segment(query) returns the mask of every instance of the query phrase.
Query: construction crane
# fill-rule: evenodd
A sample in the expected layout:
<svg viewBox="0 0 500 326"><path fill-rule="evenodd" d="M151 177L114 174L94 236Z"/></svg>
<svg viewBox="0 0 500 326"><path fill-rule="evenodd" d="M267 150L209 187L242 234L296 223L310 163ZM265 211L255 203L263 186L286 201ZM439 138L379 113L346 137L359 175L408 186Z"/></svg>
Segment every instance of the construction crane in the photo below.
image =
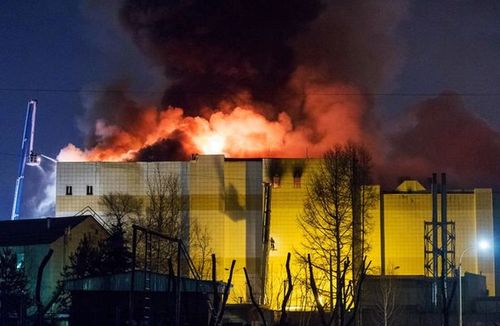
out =
<svg viewBox="0 0 500 326"><path fill-rule="evenodd" d="M35 121L37 104L37 100L30 100L28 103L21 146L21 155L18 170L18 176L16 182L12 211L11 220L19 219L20 207L23 190L23 185L25 170L25 166L36 166L40 165L41 155L37 155L33 150L34 141Z"/></svg>

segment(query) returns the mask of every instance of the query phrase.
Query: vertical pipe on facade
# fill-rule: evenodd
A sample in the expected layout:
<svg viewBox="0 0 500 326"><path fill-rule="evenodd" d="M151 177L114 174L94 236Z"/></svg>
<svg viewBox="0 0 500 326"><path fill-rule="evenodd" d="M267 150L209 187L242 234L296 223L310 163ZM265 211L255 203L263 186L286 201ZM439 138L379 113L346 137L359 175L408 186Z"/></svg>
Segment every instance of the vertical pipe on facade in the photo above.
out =
<svg viewBox="0 0 500 326"><path fill-rule="evenodd" d="M262 263L261 274L261 289L260 304L264 304L265 298L265 290L267 274L268 264L269 251L270 231L271 207L270 209L271 201L271 184L265 181L263 184L264 189L263 198L263 206L264 210L263 223L263 239L262 237L263 247Z"/></svg>
<svg viewBox="0 0 500 326"><path fill-rule="evenodd" d="M442 257L443 261L442 262L442 267L444 272L445 278L447 273L447 237L448 239L447 232L447 193L446 174L442 173L441 177L442 181L441 199L441 211L442 233L442 253L443 253Z"/></svg>
<svg viewBox="0 0 500 326"><path fill-rule="evenodd" d="M382 191L380 193L380 226L381 246L381 274L385 276L385 254L386 256L385 249L385 225L384 204L384 195Z"/></svg>
<svg viewBox="0 0 500 326"><path fill-rule="evenodd" d="M438 259L439 255L438 242L438 223L437 200L437 174L433 172L432 177L431 191L432 195L432 252L433 250L432 257L432 270L433 281L432 288L432 302L434 306L437 306L437 285L436 278L438 275Z"/></svg>

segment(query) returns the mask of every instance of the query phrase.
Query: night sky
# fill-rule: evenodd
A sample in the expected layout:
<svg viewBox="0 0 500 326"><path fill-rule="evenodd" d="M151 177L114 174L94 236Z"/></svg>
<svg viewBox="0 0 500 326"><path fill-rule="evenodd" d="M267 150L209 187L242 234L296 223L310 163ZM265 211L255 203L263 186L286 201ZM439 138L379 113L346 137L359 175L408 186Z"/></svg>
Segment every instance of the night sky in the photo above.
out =
<svg viewBox="0 0 500 326"><path fill-rule="evenodd" d="M0 129L2 133L0 144L0 219L10 218L26 105L29 99L35 98L39 100L35 145L36 151L55 158L60 150L70 142L82 148L85 144L85 124L83 120L91 99L99 91L113 84L126 82L134 97L153 103L161 103L162 93L169 81L162 68L140 51L118 19L120 1L71 1L54 0L50 1L0 1ZM496 1L432 1L421 0L400 2L397 24L393 24L387 32L395 45L387 58L395 62L381 81L368 90L374 93L375 115L379 129L397 151L409 157L407 146L418 148L423 145L415 140L421 132L423 142L431 143L436 135L432 121L433 107L449 107L442 121L450 121L450 125L443 125L443 138L453 139L455 131L472 122L471 138L480 150L464 147L464 153L449 152L446 157L464 156L464 165L455 164L453 168L470 172L475 161L470 159L469 155L481 156L490 162L486 167L489 172L477 179L467 178L458 187L472 186L491 187L500 190L500 172L495 170L500 158L500 50L500 4ZM39 182L45 173L50 173L51 163L42 164L43 169L28 169L24 216L37 205L31 195L37 192L43 192L45 185ZM388 15L374 12L372 19L385 19ZM443 92L453 92L453 99L448 100L449 95L439 98ZM390 148L386 148L389 157L397 158ZM447 147L448 141L438 140L440 146ZM438 161L436 169L447 165ZM477 128L485 130L474 137ZM491 140L488 144L479 143L485 139ZM387 6L388 11L396 6Z"/></svg>

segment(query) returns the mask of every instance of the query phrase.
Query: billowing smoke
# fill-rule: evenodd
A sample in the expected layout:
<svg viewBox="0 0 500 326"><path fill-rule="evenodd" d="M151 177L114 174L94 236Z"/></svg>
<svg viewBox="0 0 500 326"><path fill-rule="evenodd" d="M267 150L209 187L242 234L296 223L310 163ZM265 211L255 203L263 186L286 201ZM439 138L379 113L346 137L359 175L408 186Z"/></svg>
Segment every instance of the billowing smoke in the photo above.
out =
<svg viewBox="0 0 500 326"><path fill-rule="evenodd" d="M413 116L412 125L405 129L393 135L390 140L392 149L386 161L386 174L399 175L410 175L422 178L430 175L430 171L447 172L450 176L451 182L460 187L471 187L479 185L500 187L500 174L498 174L498 163L500 159L500 133L467 109L462 99L457 93L447 92L418 104L411 112Z"/></svg>
<svg viewBox="0 0 500 326"><path fill-rule="evenodd" d="M401 1L239 0L190 0L151 1L125 0L119 12L119 18L124 28L147 59L162 70L169 82L161 101L155 105L131 96L126 82L110 83L109 90L91 100L85 120L88 141L87 148L82 150L70 145L60 153L59 158L69 160L182 160L194 153L222 153L234 157L269 156L319 156L334 144L354 141L366 143L375 157L381 180L403 175L424 177L435 171L446 171L464 187L480 181L484 184L500 183L494 166L500 157L499 133L466 109L458 94L448 93L422 102L412 110L412 124L384 140L378 129L377 118L370 94L390 86L403 60L401 46L394 39L395 29L406 15L407 4Z"/></svg>
<svg viewBox="0 0 500 326"><path fill-rule="evenodd" d="M21 218L36 218L46 216L54 216L55 210L56 180L56 165L48 160L42 159L41 165L35 166L28 166L25 173L24 190L20 214Z"/></svg>
<svg viewBox="0 0 500 326"><path fill-rule="evenodd" d="M204 109L217 107L221 101L234 101L238 94L247 93L256 101L280 105L279 96L297 66L296 57L292 46L299 33L304 31L324 7L319 0L300 0L246 1L238 0L206 1L202 0L188 1L140 1L130 0L125 2L120 14L123 24L146 55L165 68L166 76L173 82L164 94L163 105L171 105L184 108L189 115L197 115Z"/></svg>
<svg viewBox="0 0 500 326"><path fill-rule="evenodd" d="M120 10L119 16L123 26L146 57L163 70L169 82L161 102L154 107L132 98L123 82L109 87L114 90L92 100L84 123L88 141L86 149L81 150L70 145L60 153L59 159L122 160L182 159L193 153L223 153L229 156L320 156L328 147L351 140L365 143L372 148L377 147L376 120L372 111L372 100L368 94L392 79L401 57L399 47L393 39L393 31L406 13L405 2L381 1L260 0L252 1L237 0L149 1L126 0Z"/></svg>

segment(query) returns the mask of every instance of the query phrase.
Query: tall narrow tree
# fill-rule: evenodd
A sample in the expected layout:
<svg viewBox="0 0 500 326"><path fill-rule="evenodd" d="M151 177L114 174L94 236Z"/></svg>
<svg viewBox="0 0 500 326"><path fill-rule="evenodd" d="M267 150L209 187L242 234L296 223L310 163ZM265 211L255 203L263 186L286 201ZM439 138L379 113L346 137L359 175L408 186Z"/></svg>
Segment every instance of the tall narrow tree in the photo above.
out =
<svg viewBox="0 0 500 326"><path fill-rule="evenodd" d="M311 257L311 264L317 272L317 289L322 298L328 298L324 304L332 312L334 325L343 325L347 307L353 307L352 302L357 302L358 284L366 270L364 262L364 257L367 246L364 235L368 221L368 210L373 204L374 197L368 184L370 168L370 157L367 151L361 146L353 144L342 146L337 146L325 154L319 168L313 172L308 186L303 212L299 218L299 222L303 230L304 240L301 255L305 262L308 253Z"/></svg>

